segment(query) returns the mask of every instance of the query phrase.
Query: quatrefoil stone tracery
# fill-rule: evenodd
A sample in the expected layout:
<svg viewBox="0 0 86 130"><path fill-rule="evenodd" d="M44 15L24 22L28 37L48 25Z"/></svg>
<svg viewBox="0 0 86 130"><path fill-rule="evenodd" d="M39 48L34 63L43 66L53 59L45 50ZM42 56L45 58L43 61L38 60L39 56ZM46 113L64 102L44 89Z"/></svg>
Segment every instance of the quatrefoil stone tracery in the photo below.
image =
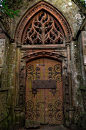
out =
<svg viewBox="0 0 86 130"><path fill-rule="evenodd" d="M53 16L44 11L42 11L40 12L32 18L28 24L28 25L24 33L23 43L26 44L32 45L43 44L63 44L64 34L62 29L60 25L53 17Z"/></svg>

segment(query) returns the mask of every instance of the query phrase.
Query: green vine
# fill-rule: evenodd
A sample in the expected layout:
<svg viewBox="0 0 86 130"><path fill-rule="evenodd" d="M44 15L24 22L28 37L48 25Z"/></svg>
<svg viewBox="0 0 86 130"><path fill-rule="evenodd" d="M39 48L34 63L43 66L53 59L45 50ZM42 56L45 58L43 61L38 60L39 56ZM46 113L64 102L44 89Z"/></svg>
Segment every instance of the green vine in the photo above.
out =
<svg viewBox="0 0 86 130"><path fill-rule="evenodd" d="M18 9L18 6L23 1L20 1L20 0L2 0L0 1L0 12L1 12L1 14L7 14L10 18L15 18L14 16L20 16L18 14L21 11L17 10ZM16 3L16 4L13 4ZM16 7L16 8L13 7ZM17 9L16 8L17 8Z"/></svg>

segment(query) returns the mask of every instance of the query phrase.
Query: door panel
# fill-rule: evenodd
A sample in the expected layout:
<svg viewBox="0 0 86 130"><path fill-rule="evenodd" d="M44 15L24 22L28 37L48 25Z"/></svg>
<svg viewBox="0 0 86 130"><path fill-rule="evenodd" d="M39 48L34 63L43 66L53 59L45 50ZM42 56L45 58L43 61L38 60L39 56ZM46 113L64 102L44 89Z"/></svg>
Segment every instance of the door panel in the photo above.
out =
<svg viewBox="0 0 86 130"><path fill-rule="evenodd" d="M41 58L29 62L28 64L27 62L27 70L26 87L26 118L30 119L31 120L37 121L44 124L50 123L48 124L63 124L63 97L62 80L62 74L61 70L62 70L61 66L61 62L54 60L46 58Z"/></svg>

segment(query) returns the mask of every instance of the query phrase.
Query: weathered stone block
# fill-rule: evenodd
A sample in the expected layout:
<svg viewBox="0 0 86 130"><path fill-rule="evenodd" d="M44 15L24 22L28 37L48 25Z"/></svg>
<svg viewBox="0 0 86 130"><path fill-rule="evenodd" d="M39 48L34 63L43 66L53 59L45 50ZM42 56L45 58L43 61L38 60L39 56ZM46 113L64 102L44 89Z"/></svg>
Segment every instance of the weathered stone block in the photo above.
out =
<svg viewBox="0 0 86 130"><path fill-rule="evenodd" d="M25 128L36 128L40 127L40 123L35 121L33 121L26 119L25 124Z"/></svg>

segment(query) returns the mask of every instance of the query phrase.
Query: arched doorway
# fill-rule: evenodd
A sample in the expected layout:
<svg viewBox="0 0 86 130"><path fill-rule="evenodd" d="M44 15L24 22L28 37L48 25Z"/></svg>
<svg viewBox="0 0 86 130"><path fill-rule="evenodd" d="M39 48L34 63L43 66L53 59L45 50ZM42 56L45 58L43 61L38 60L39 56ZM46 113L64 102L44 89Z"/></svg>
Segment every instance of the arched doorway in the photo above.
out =
<svg viewBox="0 0 86 130"><path fill-rule="evenodd" d="M72 34L71 29L67 21L63 15L62 16L61 12L56 9L51 5L46 2L42 1L37 4L26 12L26 13L21 20L17 28L15 36L15 40L17 44L17 53L18 61L17 70L19 74L19 76L17 80L16 81L16 92L17 94L19 89L19 102L20 110L24 112L26 118L36 121L37 119L41 123L59 124L63 124L65 117L68 121L69 115L69 108L71 100L71 95L68 94L71 93L71 83L69 82L70 78L69 72L70 66L70 50L69 45L71 41L71 36ZM61 75L59 77L59 79L57 75ZM30 82L28 81L31 80ZM45 87L47 86L48 88ZM63 115L64 112L64 117Z"/></svg>
<svg viewBox="0 0 86 130"><path fill-rule="evenodd" d="M26 80L26 119L27 119L40 122L40 123L45 124L49 123L50 124L59 124L59 125L63 124L63 91L62 74L62 63L59 61L47 58L40 58L31 61L27 63L26 68L27 68L26 71L27 71L26 74L27 79Z"/></svg>

